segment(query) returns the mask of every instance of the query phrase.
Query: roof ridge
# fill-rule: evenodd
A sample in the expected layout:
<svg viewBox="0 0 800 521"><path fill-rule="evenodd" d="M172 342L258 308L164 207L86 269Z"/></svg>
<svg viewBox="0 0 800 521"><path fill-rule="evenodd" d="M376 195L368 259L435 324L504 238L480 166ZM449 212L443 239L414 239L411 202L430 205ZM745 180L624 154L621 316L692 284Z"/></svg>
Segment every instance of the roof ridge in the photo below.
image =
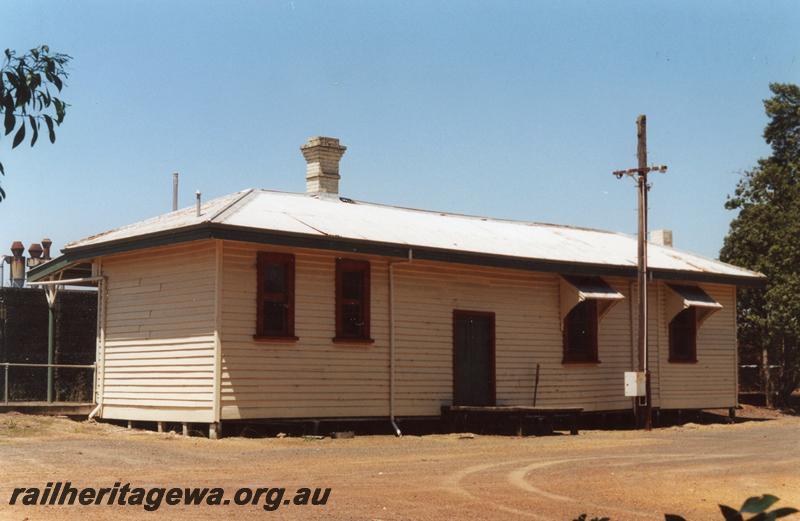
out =
<svg viewBox="0 0 800 521"><path fill-rule="evenodd" d="M485 215L471 214L450 211L436 210L397 205L367 201L342 196L338 194L340 199L344 198L356 204L368 205L377 207L395 209L428 214L437 214L445 216L449 216L500 222L524 225L544 226L556 228L566 228L576 230L595 232L620 235L627 237L632 237L632 234L611 230L574 225L570 225L537 221L493 217ZM255 190L261 192L272 193L302 197L308 197L308 194L300 192L293 192L260 188Z"/></svg>
<svg viewBox="0 0 800 521"><path fill-rule="evenodd" d="M222 216L228 212L235 213L240 207L239 203L243 203L245 199L246 199L254 193L256 189L251 188L249 189L245 189L240 196L236 198L231 202L226 205L215 214L207 220L210 222L214 222L219 219L220 221L224 220ZM228 218L228 215L224 216Z"/></svg>
<svg viewBox="0 0 800 521"><path fill-rule="evenodd" d="M146 224L154 223L169 216L174 216L182 215L191 216L195 210L194 206L188 206L152 216L141 220L126 224L69 242L64 245L64 250L75 247L75 244L95 240L113 233L122 231ZM202 203L203 206L210 206L219 200L231 197L235 197L238 192L234 192L210 199ZM241 197L236 197L237 202ZM199 222L205 222L205 220Z"/></svg>

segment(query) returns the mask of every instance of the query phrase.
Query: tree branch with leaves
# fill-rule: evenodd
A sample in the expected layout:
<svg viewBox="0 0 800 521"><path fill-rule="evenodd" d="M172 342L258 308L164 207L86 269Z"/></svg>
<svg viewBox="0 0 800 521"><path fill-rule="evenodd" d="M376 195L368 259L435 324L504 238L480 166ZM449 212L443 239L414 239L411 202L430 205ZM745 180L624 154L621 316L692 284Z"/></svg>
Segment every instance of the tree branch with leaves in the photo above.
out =
<svg viewBox="0 0 800 521"><path fill-rule="evenodd" d="M59 96L68 76L66 68L71 58L68 54L52 53L47 45L43 45L21 55L6 48L4 62L0 72L0 115L2 115L4 136L13 135L11 149L15 148L24 142L28 135L31 148L36 144L43 124L46 128L50 142L54 143L56 139L55 129L64 121L67 105ZM6 197L5 191L0 186L0 202ZM4 165L0 161L0 174L5 175Z"/></svg>

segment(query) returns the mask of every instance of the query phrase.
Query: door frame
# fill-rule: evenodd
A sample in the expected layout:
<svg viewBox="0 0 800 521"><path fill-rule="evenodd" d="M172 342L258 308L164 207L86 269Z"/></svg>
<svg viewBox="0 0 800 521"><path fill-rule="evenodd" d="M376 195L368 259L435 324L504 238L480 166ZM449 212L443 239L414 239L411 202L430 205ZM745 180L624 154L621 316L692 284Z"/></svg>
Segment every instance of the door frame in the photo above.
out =
<svg viewBox="0 0 800 521"><path fill-rule="evenodd" d="M459 309L453 309L452 318L452 328L451 332L452 338L452 401L455 402L456 390L457 359L456 332L456 322L459 317L465 317L474 316L489 318L490 330L489 362L490 378L489 384L490 390L490 398L491 406L496 406L496 341L495 312L478 311Z"/></svg>

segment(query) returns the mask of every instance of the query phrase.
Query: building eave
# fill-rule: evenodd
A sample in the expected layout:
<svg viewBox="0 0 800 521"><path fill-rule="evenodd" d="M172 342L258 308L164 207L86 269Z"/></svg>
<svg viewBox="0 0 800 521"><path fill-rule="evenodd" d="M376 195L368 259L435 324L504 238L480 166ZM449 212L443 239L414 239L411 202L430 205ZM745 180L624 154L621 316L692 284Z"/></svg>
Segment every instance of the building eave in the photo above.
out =
<svg viewBox="0 0 800 521"><path fill-rule="evenodd" d="M483 266L577 275L618 276L632 278L636 276L637 267L606 264L596 264L505 256L435 248L324 236L241 227L216 223L205 222L195 225L123 239L84 246L65 249L63 255L29 271L29 281L41 280L78 261L143 249L208 239L217 239L275 245L328 250L346 253L356 253L405 258L411 248L415 259ZM653 279L727 284L745 287L765 287L766 277L754 277L695 271L652 268L650 272Z"/></svg>

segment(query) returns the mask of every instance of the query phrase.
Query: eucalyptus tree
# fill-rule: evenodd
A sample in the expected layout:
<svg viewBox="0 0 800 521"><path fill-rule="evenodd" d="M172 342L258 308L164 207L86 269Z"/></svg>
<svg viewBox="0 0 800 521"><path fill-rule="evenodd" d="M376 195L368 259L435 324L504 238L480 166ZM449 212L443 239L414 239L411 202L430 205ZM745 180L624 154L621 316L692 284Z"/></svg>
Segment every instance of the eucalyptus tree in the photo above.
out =
<svg viewBox="0 0 800 521"><path fill-rule="evenodd" d="M59 97L68 75L66 68L71 58L68 54L52 53L47 45L42 45L22 54L6 48L3 64L0 70L0 113L3 123L3 136L12 135L11 149L15 148L27 140L32 148L37 143L40 130L46 130L50 142L54 143L56 139L56 129L64 120L68 105ZM0 202L6 197L5 191L0 186ZM5 175L4 165L0 161L0 174Z"/></svg>

